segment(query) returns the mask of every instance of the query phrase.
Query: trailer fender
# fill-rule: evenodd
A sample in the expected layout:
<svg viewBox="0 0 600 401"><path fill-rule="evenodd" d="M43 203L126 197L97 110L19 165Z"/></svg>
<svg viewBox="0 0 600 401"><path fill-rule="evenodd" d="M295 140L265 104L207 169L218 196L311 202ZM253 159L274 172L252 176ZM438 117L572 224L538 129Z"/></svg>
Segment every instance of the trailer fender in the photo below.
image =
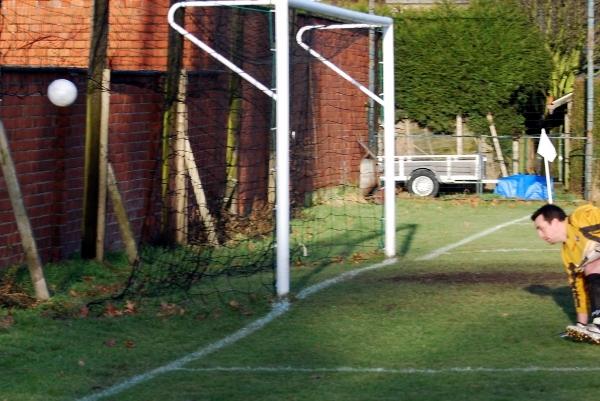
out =
<svg viewBox="0 0 600 401"><path fill-rule="evenodd" d="M425 171L432 173L438 182L442 182L441 178L436 170L426 167L417 167L408 174L407 179L408 180L410 180L414 174L420 174L420 172Z"/></svg>

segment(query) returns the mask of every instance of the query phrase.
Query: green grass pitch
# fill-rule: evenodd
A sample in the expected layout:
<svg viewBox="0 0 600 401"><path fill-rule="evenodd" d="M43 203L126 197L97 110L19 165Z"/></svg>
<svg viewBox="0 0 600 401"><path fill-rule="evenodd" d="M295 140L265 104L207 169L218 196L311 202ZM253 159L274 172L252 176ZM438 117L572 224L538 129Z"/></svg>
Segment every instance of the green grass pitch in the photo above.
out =
<svg viewBox="0 0 600 401"><path fill-rule="evenodd" d="M145 313L142 304L138 315L115 318L47 319L30 312L16 311L12 326L0 331L0 400L242 400L558 400L593 399L597 391L600 347L557 337L574 318L574 310L558 246L551 247L539 239L528 216L543 203L507 201L483 201L475 198L468 200L399 200L397 210L397 262L335 283L305 297L292 297L290 307L259 329L204 354L197 352L219 343L270 313L270 309L260 303L246 306L254 312L242 314L240 308L214 307L203 315L201 306L182 314ZM381 262L381 253L360 260L294 268L291 275L293 294L349 271ZM159 369L194 353L202 355L165 372ZM434 251L462 241L462 245L428 258ZM567 212L575 208L575 203L563 203ZM496 230L489 229L520 219L515 223ZM146 380L143 375L153 371L157 372Z"/></svg>

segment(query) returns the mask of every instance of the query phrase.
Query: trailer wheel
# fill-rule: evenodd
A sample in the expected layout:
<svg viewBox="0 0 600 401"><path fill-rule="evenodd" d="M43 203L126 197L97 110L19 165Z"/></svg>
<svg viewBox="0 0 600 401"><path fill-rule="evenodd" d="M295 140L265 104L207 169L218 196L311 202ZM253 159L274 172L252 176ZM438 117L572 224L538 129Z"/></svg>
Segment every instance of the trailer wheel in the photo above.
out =
<svg viewBox="0 0 600 401"><path fill-rule="evenodd" d="M430 171L426 170L422 170L413 173L408 183L408 189L409 193L417 195L424 197L429 196L436 197L439 191L439 183L436 178L434 173Z"/></svg>

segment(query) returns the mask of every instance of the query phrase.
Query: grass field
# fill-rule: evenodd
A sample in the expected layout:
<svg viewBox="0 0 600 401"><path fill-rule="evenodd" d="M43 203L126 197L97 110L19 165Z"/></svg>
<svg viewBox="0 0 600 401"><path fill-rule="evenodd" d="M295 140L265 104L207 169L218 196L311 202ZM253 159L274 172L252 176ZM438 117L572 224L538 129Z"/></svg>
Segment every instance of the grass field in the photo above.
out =
<svg viewBox="0 0 600 401"><path fill-rule="evenodd" d="M461 200L398 200L397 260L377 268L381 255L369 255L365 260L296 267L292 270L292 301L271 307L260 301L236 307L196 305L187 305L185 313L147 312L110 318L47 319L31 311L16 311L12 326L0 330L0 401L31 400L418 400L558 400L593 399L597 391L596 377L600 374L599 347L556 337L573 320L574 312L558 246L551 247L539 239L528 216L543 203L471 199ZM576 203L560 203L568 211L575 209Z"/></svg>

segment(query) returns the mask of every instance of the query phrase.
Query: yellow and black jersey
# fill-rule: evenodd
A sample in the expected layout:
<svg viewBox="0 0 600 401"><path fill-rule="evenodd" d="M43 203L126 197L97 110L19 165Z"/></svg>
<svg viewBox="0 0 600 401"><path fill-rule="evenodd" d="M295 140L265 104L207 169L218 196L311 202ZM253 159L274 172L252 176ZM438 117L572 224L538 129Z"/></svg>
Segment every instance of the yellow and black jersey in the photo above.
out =
<svg viewBox="0 0 600 401"><path fill-rule="evenodd" d="M577 266L581 263L588 241L600 242L600 209L592 205L588 204L577 208L567 219L567 241L563 244L562 251L562 258L568 273L575 303L575 308L578 313L589 313L589 301L587 293L587 288L583 272L578 272Z"/></svg>

